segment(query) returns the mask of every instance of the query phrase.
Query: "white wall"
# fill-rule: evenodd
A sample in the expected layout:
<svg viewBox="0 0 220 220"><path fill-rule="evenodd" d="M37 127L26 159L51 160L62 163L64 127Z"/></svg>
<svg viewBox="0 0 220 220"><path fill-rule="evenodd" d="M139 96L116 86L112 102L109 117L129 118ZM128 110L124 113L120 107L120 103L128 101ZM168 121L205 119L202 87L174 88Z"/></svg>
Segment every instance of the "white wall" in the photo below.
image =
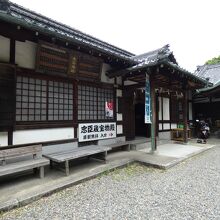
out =
<svg viewBox="0 0 220 220"><path fill-rule="evenodd" d="M170 110L169 100L170 102L169 98L163 98L163 120L170 120L170 111L169 108Z"/></svg>
<svg viewBox="0 0 220 220"><path fill-rule="evenodd" d="M33 143L51 141L62 140L69 139L73 139L74 137L74 128L53 128L51 129L39 129L27 130L15 131L13 134L13 143L14 145L19 144Z"/></svg>
<svg viewBox="0 0 220 220"><path fill-rule="evenodd" d="M166 130L170 129L170 123L163 123L163 129Z"/></svg>
<svg viewBox="0 0 220 220"><path fill-rule="evenodd" d="M10 39L8 38L6 38L0 35L0 62L9 62L10 58Z"/></svg>
<svg viewBox="0 0 220 220"><path fill-rule="evenodd" d="M171 125L171 129L176 129L177 128L177 124L176 123L172 123Z"/></svg>
<svg viewBox="0 0 220 220"><path fill-rule="evenodd" d="M122 90L118 89L116 91L116 96L118 97L122 97Z"/></svg>
<svg viewBox="0 0 220 220"><path fill-rule="evenodd" d="M5 146L9 145L8 144L8 133L6 132L0 132L0 147Z"/></svg>
<svg viewBox="0 0 220 220"><path fill-rule="evenodd" d="M104 62L102 66L101 77L101 82L110 83L110 84L114 84L114 78L111 79L106 76L106 71L110 70L111 68L111 66L105 63Z"/></svg>
<svg viewBox="0 0 220 220"><path fill-rule="evenodd" d="M158 100L159 98L159 113L158 111L159 116L159 120L162 120L162 103L161 99L163 98L159 97Z"/></svg>
<svg viewBox="0 0 220 220"><path fill-rule="evenodd" d="M123 132L123 126L121 125L117 125L117 134L122 134Z"/></svg>
<svg viewBox="0 0 220 220"><path fill-rule="evenodd" d="M117 113L117 121L122 121L123 119L123 117L121 113Z"/></svg>
<svg viewBox="0 0 220 220"><path fill-rule="evenodd" d="M33 69L35 68L36 53L37 49L37 44L34 43L29 41L22 42L18 41L16 41L16 51L15 60L16 64L17 64L21 67Z"/></svg>

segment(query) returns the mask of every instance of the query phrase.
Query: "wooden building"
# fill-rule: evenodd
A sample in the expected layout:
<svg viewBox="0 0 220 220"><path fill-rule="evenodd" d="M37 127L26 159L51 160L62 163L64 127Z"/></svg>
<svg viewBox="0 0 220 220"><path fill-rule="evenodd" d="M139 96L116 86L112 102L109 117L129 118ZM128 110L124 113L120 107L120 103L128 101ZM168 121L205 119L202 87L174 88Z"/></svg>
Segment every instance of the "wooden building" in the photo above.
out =
<svg viewBox="0 0 220 220"><path fill-rule="evenodd" d="M193 98L193 103L195 116L198 120L202 118L209 121L211 124L209 125L213 127L218 126L216 127L220 128L220 110L219 112L220 106L220 64L211 64L213 65L208 65L198 66L195 75L205 78L207 81L207 86L204 88L197 90Z"/></svg>
<svg viewBox="0 0 220 220"><path fill-rule="evenodd" d="M64 142L87 143L87 141L98 141L111 138L123 140L132 139L137 135L150 136L150 126L152 132L160 137L169 138L169 129L176 128L178 123L187 123L192 119L191 90L202 88L207 82L179 67L172 53L167 45L157 50L138 56L48 18L6 0L1 0L0 5L0 140L0 146L17 145L23 145L33 143L51 144ZM144 93L147 73L150 78L153 117L152 126L143 124L144 108Z"/></svg>

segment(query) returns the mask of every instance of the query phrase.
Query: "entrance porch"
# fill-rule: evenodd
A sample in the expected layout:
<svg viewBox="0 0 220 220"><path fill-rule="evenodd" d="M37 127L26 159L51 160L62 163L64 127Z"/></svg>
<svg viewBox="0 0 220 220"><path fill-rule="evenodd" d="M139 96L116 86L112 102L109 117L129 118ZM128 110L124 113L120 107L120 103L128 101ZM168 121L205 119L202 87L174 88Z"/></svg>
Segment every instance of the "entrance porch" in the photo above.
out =
<svg viewBox="0 0 220 220"><path fill-rule="evenodd" d="M190 96L192 91L203 87L206 83L206 81L179 67L173 54L169 49L169 45L167 45L162 48L139 56L133 57L133 59L138 61L138 64L121 70L112 70L108 72L108 76L111 78L119 76L123 76L123 109L124 131L126 139L130 140L134 139L136 134L139 134L143 135L147 133L145 137L151 137L151 145L152 151L156 151L157 147L156 137L159 136L160 131L167 132L168 136L171 129L176 128L181 125L183 132L183 142L187 143L188 139L188 132L189 124L193 122L192 113L192 108L189 112L189 107L192 107L192 102L190 106ZM150 83L151 116L151 124L144 125L143 120L143 108L145 104L145 100L143 103L143 91L146 86L146 76ZM142 97L138 97L138 91L142 90Z"/></svg>

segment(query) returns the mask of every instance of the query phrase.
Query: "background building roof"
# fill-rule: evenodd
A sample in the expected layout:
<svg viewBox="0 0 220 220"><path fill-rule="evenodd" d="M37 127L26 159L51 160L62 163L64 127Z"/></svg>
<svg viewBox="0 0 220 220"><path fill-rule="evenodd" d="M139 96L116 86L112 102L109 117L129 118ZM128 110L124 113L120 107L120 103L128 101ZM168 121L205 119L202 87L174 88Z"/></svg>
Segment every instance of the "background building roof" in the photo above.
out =
<svg viewBox="0 0 220 220"><path fill-rule="evenodd" d="M198 66L197 69L194 74L197 76L198 76L205 79L209 79L209 82L213 83L213 85L214 85L220 82L220 63L218 64L208 65Z"/></svg>

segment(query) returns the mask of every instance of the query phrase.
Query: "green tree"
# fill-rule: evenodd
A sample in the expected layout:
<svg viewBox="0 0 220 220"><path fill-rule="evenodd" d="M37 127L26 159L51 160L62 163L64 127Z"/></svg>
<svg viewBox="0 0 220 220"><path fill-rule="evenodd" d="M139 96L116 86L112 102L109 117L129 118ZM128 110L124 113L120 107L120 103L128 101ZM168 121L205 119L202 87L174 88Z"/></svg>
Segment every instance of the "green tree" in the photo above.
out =
<svg viewBox="0 0 220 220"><path fill-rule="evenodd" d="M215 57L205 62L207 63L204 64L215 64L220 63L220 56L216 57Z"/></svg>

